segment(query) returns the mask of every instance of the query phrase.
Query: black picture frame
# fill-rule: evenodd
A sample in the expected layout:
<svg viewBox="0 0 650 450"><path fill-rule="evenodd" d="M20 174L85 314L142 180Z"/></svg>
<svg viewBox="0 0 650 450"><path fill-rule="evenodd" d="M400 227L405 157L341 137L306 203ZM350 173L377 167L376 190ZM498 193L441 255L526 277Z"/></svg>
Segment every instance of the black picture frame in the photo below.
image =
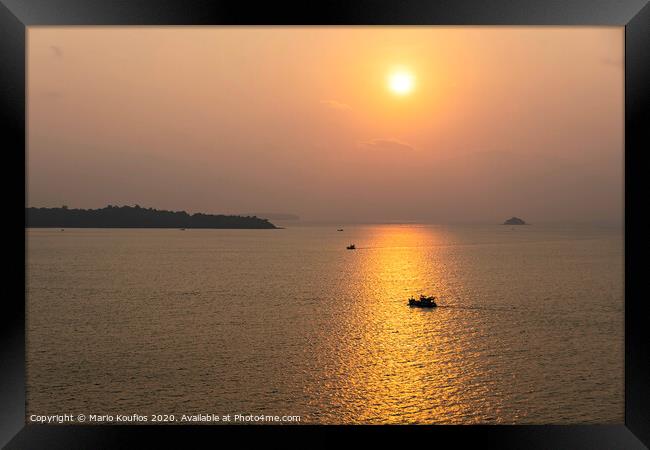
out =
<svg viewBox="0 0 650 450"><path fill-rule="evenodd" d="M344 436L363 434L383 440L403 443L416 433L433 443L479 443L501 448L643 448L650 445L650 335L642 286L642 249L649 247L641 229L644 204L641 190L644 179L643 153L649 150L648 95L650 91L650 5L644 0L455 0L320 0L312 2L219 0L0 0L0 122L5 174L2 178L6 217L3 221L8 241L19 244L6 251L2 270L7 277L3 284L0 377L0 444L16 449L131 448L142 442L152 448L154 441L178 447L196 439L220 439L226 433L235 435L241 445L260 438L279 439L288 444L296 434L328 445ZM460 426L385 427L261 426L247 427L213 426L54 426L25 424L25 235L23 213L25 205L25 123L26 27L40 25L399 25L602 25L625 26L625 423L620 425Z"/></svg>

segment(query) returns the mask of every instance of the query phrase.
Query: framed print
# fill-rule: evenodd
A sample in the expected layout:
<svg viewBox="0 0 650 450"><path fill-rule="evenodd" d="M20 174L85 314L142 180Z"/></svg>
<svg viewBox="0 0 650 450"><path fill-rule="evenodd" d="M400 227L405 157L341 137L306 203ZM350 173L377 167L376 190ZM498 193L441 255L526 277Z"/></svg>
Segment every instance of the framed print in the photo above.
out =
<svg viewBox="0 0 650 450"><path fill-rule="evenodd" d="M2 103L6 162L7 234L14 245L6 259L7 291L3 301L2 444L9 448L130 448L142 445L180 446L197 439L235 438L245 446L257 438L289 443L297 437L335 444L340 438L363 435L399 444L417 435L439 443L489 443L499 448L642 448L650 444L648 318L642 291L642 155L648 147L649 7L645 1L460 2L366 0L302 4L219 1L1 1Z"/></svg>

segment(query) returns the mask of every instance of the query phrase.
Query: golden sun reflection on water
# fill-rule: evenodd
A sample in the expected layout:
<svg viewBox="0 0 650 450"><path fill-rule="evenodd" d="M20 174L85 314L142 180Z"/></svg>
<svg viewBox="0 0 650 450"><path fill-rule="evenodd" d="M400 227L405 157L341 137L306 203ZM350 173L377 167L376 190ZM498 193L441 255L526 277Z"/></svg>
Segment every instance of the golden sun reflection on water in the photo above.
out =
<svg viewBox="0 0 650 450"><path fill-rule="evenodd" d="M439 301L442 307L430 310L407 307L407 297L421 293L439 296L446 294L444 266L436 249L443 243L441 237L429 228L395 226L378 228L365 245L360 246L353 271L360 277L355 284L360 290L355 294L353 326L357 327L353 341L343 344L342 369L347 376L341 398L355 400L354 412L345 420L360 423L390 423L403 422L416 423L453 422L453 416L461 417L466 413L462 393L465 382L462 366L462 355L465 350L455 336L460 335L460 325L450 320L443 300Z"/></svg>
<svg viewBox="0 0 650 450"><path fill-rule="evenodd" d="M301 415L303 424L359 423L534 424L565 423L621 423L624 417L623 238L621 231L597 227L533 226L515 230L497 225L447 226L416 226L370 225L345 228L342 233L331 227L296 227L270 235L263 230L194 230L188 234L170 230L29 230L27 320L27 408L30 413L55 414L59 411L88 409L149 414L152 407L170 413L202 411ZM439 307L431 310L410 309L406 298L421 293L439 296ZM355 252L344 249L355 242Z"/></svg>

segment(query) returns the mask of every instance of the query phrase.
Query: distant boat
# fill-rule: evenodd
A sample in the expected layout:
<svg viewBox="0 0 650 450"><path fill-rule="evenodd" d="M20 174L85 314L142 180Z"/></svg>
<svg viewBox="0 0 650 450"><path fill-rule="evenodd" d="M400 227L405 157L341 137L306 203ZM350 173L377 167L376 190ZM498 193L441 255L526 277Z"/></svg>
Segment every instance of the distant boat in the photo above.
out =
<svg viewBox="0 0 650 450"><path fill-rule="evenodd" d="M342 229L337 229L337 231L345 231Z"/></svg>
<svg viewBox="0 0 650 450"><path fill-rule="evenodd" d="M187 229L184 228L180 228L180 231L184 231Z"/></svg>
<svg viewBox="0 0 650 450"><path fill-rule="evenodd" d="M438 306L435 301L436 297L430 296L420 295L419 300L412 297L408 299L408 305L411 307L432 308Z"/></svg>
<svg viewBox="0 0 650 450"><path fill-rule="evenodd" d="M357 249L356 248L354 244L352 244L348 246L347 245L346 249L351 250Z"/></svg>

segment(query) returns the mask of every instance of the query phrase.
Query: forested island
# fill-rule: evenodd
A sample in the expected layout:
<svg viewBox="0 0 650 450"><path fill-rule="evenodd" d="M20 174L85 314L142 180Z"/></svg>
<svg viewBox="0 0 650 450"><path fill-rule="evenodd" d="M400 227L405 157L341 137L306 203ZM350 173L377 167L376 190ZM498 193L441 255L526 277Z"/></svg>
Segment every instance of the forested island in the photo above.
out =
<svg viewBox="0 0 650 450"><path fill-rule="evenodd" d="M243 216L254 216L259 217L266 218L270 220L295 221L299 221L300 219L299 215L288 213L244 213Z"/></svg>
<svg viewBox="0 0 650 450"><path fill-rule="evenodd" d="M184 211L171 211L135 206L117 206L110 205L100 209L70 209L65 206L58 208L38 208L32 207L26 208L26 227L39 228L172 228L232 229L274 229L278 228L266 219L253 216L216 215L197 213L191 215Z"/></svg>
<svg viewBox="0 0 650 450"><path fill-rule="evenodd" d="M510 217L512 218L506 220L503 224L504 225L527 225L527 224L523 219L516 217Z"/></svg>

